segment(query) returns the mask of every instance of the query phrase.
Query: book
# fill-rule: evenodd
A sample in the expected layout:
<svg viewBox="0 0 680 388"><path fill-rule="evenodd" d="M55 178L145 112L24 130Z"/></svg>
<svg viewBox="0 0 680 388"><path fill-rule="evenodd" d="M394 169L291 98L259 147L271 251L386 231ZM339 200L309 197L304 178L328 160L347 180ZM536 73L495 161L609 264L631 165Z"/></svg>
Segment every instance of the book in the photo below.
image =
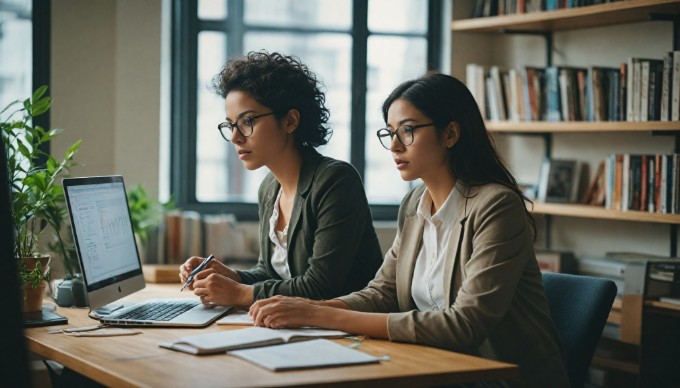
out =
<svg viewBox="0 0 680 388"><path fill-rule="evenodd" d="M312 339L323 337L328 338L338 338L350 335L343 331L309 328L276 330L262 327L254 327L243 329L218 331L183 337L171 343L159 343L160 347L198 355L219 353L234 350L258 347Z"/></svg>
<svg viewBox="0 0 680 388"><path fill-rule="evenodd" d="M243 359L270 370L276 371L331 367L377 363L384 358L370 355L324 339L316 339L303 342L233 351L229 354Z"/></svg>

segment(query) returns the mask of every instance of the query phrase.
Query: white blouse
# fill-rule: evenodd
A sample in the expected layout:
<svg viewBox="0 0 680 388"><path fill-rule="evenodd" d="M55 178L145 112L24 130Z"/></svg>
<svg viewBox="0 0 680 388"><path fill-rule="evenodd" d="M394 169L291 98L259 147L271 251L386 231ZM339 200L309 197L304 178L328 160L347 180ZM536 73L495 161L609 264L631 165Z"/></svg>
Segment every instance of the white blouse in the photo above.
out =
<svg viewBox="0 0 680 388"><path fill-rule="evenodd" d="M432 204L432 198L427 190L423 193L418 206L417 213L424 221L424 228L421 248L417 257L411 289L412 295L417 308L421 311L445 309L444 276L444 266L447 250L453 229L453 223L457 209L454 208L451 192L439 210L433 215L431 214Z"/></svg>
<svg viewBox="0 0 680 388"><path fill-rule="evenodd" d="M276 273L283 279L289 279L292 277L290 271L288 260L287 240L288 232L288 226L287 224L283 231L278 231L277 228L280 212L280 199L283 191L280 189L277 195L273 209L272 215L269 220L270 226L269 235L272 245L273 255L272 253L271 263Z"/></svg>

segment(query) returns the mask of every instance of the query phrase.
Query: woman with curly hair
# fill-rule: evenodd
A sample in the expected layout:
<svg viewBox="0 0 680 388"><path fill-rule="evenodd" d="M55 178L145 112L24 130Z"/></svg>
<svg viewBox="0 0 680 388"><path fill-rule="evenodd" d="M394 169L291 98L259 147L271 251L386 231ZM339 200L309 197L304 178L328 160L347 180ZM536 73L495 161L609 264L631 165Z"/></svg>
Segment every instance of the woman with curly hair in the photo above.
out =
<svg viewBox="0 0 680 388"><path fill-rule="evenodd" d="M386 126L376 132L381 144L391 153L402 179L410 181L420 178L423 182L404 197L399 210L397 235L377 275L366 288L336 299L321 301L278 296L257 302L249 309L256 325L276 328L310 326L335 329L394 341L424 344L519 365L521 375L518 381L493 382L492 386L565 387L569 385L556 329L551 319L533 246L534 224L525 204L526 198L496 152L472 94L459 80L444 74L432 74L400 84L384 102L382 111Z"/></svg>
<svg viewBox="0 0 680 388"><path fill-rule="evenodd" d="M261 184L258 192L260 256L257 265L249 270L234 270L219 262L211 261L207 268L197 274L189 287L207 304L250 306L254 301L275 295L298 296L317 300L336 297L365 287L381 265L382 257L363 186L357 171L350 164L320 155L314 148L328 143L330 131L327 125L329 111L325 105L325 96L315 75L297 59L277 53L251 52L245 57L230 60L214 79L213 86L216 93L226 100L226 121L217 125L222 137L233 144L240 159L248 171L266 166L270 171ZM180 279L184 283L203 258L191 257L180 268Z"/></svg>

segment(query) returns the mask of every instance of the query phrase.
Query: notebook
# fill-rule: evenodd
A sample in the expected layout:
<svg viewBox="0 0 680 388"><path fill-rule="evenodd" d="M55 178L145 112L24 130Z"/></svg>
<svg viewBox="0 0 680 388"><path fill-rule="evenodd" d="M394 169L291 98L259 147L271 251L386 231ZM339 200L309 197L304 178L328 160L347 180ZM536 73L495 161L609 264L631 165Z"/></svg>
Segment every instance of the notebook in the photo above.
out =
<svg viewBox="0 0 680 388"><path fill-rule="evenodd" d="M145 282L134 236L123 178L119 176L102 176L98 177L68 178L62 181L72 227L72 231L85 284L91 316L99 318L102 323L114 326L179 326L196 327L207 326L231 308L221 306L212 308L204 306L196 297L188 293L189 299L157 299L129 305L111 304L120 299L144 288Z"/></svg>
<svg viewBox="0 0 680 388"><path fill-rule="evenodd" d="M161 343L159 346L192 354L211 354L240 349L251 348L319 338L338 338L350 335L344 331L309 328L276 330L262 327L254 327L243 329L218 331L202 334L183 337L171 343Z"/></svg>
<svg viewBox="0 0 680 388"><path fill-rule="evenodd" d="M230 355L238 357L270 370L275 371L281 371L301 369L322 368L375 363L389 358L383 357L377 357L336 343L325 339L314 339L314 340L271 346L240 350L229 352Z"/></svg>

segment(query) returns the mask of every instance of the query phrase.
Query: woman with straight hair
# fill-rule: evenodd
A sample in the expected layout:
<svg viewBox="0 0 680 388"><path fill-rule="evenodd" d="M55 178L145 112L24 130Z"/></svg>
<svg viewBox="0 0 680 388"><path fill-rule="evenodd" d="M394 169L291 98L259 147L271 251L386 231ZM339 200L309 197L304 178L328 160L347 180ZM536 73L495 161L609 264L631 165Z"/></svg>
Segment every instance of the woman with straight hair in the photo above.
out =
<svg viewBox="0 0 680 388"><path fill-rule="evenodd" d="M256 300L276 295L298 296L313 299L333 298L364 288L381 265L381 253L360 175L350 164L321 155L314 149L327 143L331 133L328 127L329 112L325 105L325 96L315 75L296 58L277 53L251 52L246 57L231 59L214 79L214 89L226 102L226 120L217 126L223 139L231 143L246 169L251 170L267 167L270 171L261 184L258 192L260 256L257 265L249 270L234 270L215 260L197 274L189 287L206 304L249 306ZM180 268L180 279L183 284L204 259L192 256Z"/></svg>
<svg viewBox="0 0 680 388"><path fill-rule="evenodd" d="M392 153L397 169L404 180L422 179L423 183L409 192L402 201L399 211L397 236L376 276L365 289L332 300L314 301L301 298L276 297L258 301L249 309L256 325L275 328L313 326L339 330L402 342L422 344L516 364L520 366L521 378L517 381L492 382L497 386L565 387L569 384L555 327L551 319L533 246L535 231L534 222L526 207L527 199L496 152L473 96L459 80L443 74L432 74L400 84L383 103L382 113L387 127L376 132L381 144Z"/></svg>

